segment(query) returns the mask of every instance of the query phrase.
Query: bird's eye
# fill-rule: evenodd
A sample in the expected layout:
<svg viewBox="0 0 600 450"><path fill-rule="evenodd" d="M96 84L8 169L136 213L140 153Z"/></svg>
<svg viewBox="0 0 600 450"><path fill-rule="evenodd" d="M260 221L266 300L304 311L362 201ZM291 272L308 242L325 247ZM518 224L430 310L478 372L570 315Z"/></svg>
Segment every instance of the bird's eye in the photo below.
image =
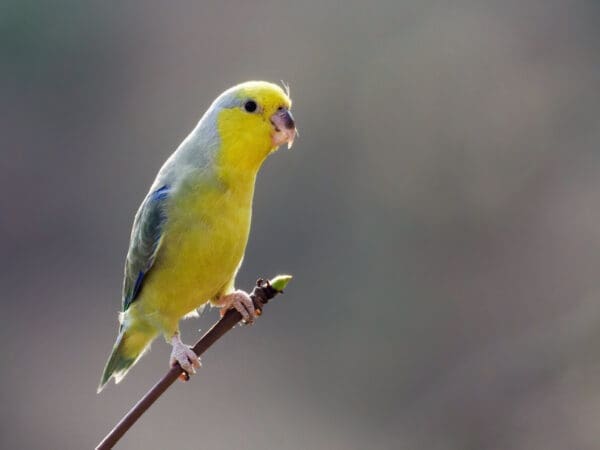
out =
<svg viewBox="0 0 600 450"><path fill-rule="evenodd" d="M245 112L246 111L251 113L256 111L257 109L257 104L256 102L252 100L248 100L244 105Z"/></svg>

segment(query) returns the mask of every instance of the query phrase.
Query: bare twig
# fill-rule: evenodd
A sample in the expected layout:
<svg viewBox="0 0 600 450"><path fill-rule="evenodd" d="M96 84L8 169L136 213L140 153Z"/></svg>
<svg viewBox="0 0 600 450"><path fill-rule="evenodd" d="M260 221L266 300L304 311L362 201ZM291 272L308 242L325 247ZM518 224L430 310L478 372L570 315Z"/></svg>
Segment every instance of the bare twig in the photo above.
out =
<svg viewBox="0 0 600 450"><path fill-rule="evenodd" d="M178 364L168 371L136 404L105 437L96 448L96 450L111 449L141 416L175 381L184 372ZM237 310L229 310L192 348L195 353L200 356L221 337L238 323L243 318ZM250 295L258 315L262 313L263 306L272 298L281 293L292 277L286 275L275 277L271 282L262 279L258 280L255 287Z"/></svg>

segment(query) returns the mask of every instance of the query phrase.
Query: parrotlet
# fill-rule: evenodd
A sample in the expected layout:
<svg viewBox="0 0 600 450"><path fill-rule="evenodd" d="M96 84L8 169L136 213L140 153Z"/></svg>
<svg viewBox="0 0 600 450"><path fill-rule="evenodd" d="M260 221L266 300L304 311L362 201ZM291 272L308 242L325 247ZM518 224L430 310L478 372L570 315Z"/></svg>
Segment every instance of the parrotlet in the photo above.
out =
<svg viewBox="0 0 600 450"><path fill-rule="evenodd" d="M170 365L178 363L187 374L193 374L200 365L199 357L180 339L179 322L185 316L191 314L208 303L220 308L221 315L231 308L238 310L247 322L252 322L255 315L253 304L247 292L235 289L235 278L242 261L249 235L254 188L258 171L266 158L284 143L291 147L297 132L295 122L290 110L289 90L265 81L249 81L228 89L215 100L191 132L162 166L135 216L125 266L118 336L104 369L98 391L99 393L112 377L118 384L158 336L163 335L172 346Z"/></svg>

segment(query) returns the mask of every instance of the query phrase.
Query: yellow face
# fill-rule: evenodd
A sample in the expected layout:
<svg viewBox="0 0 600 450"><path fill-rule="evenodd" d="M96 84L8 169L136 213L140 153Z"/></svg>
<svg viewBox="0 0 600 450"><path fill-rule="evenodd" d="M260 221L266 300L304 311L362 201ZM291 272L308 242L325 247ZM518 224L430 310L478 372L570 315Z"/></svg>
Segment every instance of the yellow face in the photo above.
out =
<svg viewBox="0 0 600 450"><path fill-rule="evenodd" d="M287 143L290 148L296 134L296 128L294 120L290 112L291 101L286 93L278 86L271 83L256 81L252 81L235 86L224 93L216 102L220 109L217 120L217 126L221 144L218 161L223 170L239 170L256 172L268 154L274 151L281 145Z"/></svg>

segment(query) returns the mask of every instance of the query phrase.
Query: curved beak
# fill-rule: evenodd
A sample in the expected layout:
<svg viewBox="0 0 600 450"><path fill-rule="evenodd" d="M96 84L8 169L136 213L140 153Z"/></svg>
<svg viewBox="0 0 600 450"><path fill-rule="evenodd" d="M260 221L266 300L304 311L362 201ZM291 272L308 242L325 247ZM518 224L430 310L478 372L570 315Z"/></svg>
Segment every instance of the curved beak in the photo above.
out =
<svg viewBox="0 0 600 450"><path fill-rule="evenodd" d="M272 135L272 139L273 145L277 147L285 143L288 143L288 149L292 147L297 131L293 117L288 109L284 108L279 108L270 118L274 131Z"/></svg>

